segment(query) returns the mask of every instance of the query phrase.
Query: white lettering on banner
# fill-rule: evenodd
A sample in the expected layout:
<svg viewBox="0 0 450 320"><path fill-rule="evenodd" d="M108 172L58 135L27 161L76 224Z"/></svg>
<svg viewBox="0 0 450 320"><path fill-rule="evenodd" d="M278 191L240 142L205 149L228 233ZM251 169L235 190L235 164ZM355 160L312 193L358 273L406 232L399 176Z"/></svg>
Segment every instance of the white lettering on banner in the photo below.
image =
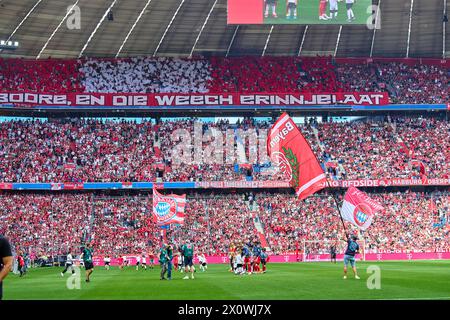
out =
<svg viewBox="0 0 450 320"><path fill-rule="evenodd" d="M233 96L231 95L226 96L222 95L190 95L192 96L184 95L154 95L158 106L185 105L233 105Z"/></svg>
<svg viewBox="0 0 450 320"><path fill-rule="evenodd" d="M217 96L207 95L205 97L205 103L208 105L219 105Z"/></svg>
<svg viewBox="0 0 450 320"><path fill-rule="evenodd" d="M148 97L144 95L130 96L122 95L116 96L118 95L114 95L112 101L113 106L146 106L148 101Z"/></svg>
<svg viewBox="0 0 450 320"><path fill-rule="evenodd" d="M190 99L190 104L204 104L205 100L203 96L191 96Z"/></svg>
<svg viewBox="0 0 450 320"><path fill-rule="evenodd" d="M229 96L225 97L221 95L219 97L219 104L226 104L230 105L234 104L233 96L231 95L227 95Z"/></svg>
<svg viewBox="0 0 450 320"><path fill-rule="evenodd" d="M93 95L76 95L76 105L80 105L91 106L97 105L104 106L105 104L105 96L101 95L103 96L96 97Z"/></svg>
<svg viewBox="0 0 450 320"><path fill-rule="evenodd" d="M107 106L104 101L109 100L113 101L111 106L145 106L152 105L156 106L197 105L251 105L255 106L276 105L289 105L293 106L310 105L350 104L357 105L379 105L388 99L387 94L373 93L367 93L363 94L355 93L333 93L311 94L248 94L244 95L236 94L215 94L195 94L191 95L185 94L151 94L141 95L122 93L105 93L75 94L71 95L72 99L69 101L66 94L53 95L38 93L13 93L0 93L0 103L27 103L31 105L79 105L83 106L96 105Z"/></svg>
<svg viewBox="0 0 450 320"><path fill-rule="evenodd" d="M294 129L294 127L291 122L286 122L286 123L284 126L273 138L271 137L270 145L271 147L272 148L282 140L285 140L287 135Z"/></svg>
<svg viewBox="0 0 450 320"><path fill-rule="evenodd" d="M0 93L0 103L16 103L20 104L21 103L31 104L54 105L67 105L67 95L36 94L32 93Z"/></svg>
<svg viewBox="0 0 450 320"><path fill-rule="evenodd" d="M332 96L330 95L316 95L317 99L316 104L322 105L331 104L332 102Z"/></svg>
<svg viewBox="0 0 450 320"><path fill-rule="evenodd" d="M169 106L173 104L174 96L170 96L166 95L162 96L156 95L155 98L157 102L158 106Z"/></svg>
<svg viewBox="0 0 450 320"><path fill-rule="evenodd" d="M25 95L24 102L26 103L37 104L38 102L38 96L37 94L25 93Z"/></svg>
<svg viewBox="0 0 450 320"><path fill-rule="evenodd" d="M176 96L175 99L175 103L177 106L180 105L188 105L190 104L190 100L188 96Z"/></svg>

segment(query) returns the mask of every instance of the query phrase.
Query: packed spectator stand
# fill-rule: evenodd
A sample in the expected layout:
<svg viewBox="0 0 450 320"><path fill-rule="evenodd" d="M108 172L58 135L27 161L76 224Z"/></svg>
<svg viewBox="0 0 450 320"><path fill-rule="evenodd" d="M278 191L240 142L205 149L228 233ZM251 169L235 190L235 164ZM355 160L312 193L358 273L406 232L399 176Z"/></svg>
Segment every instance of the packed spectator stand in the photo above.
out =
<svg viewBox="0 0 450 320"><path fill-rule="evenodd" d="M192 59L135 57L120 59L105 59L89 58L77 60L46 60L0 59L0 92L37 92L56 93L77 92L122 93L151 93L172 92L176 93L269 92L388 92L393 103L447 103L449 91L449 71L445 64L439 65L414 61L357 61L352 63L336 61L330 57L307 58L277 57L196 58Z"/></svg>
<svg viewBox="0 0 450 320"><path fill-rule="evenodd" d="M255 92L388 92L392 103L448 103L450 71L443 66L413 62L384 62L344 63L326 57L313 59L276 57L206 58L186 59L140 57L127 59L40 60L0 59L0 92L37 92L60 93L75 92L182 93ZM117 182L140 181L202 181L283 180L277 172L255 170L267 164L268 158L259 158L250 171L241 169L233 164L175 163L173 151L179 143L172 138L174 130L185 130L189 135L195 131L195 119L158 121L146 120L140 122L91 119L9 120L0 122L0 182ZM155 248L159 242L160 231L151 217L151 198L147 195L114 197L84 193L5 193L0 194L0 232L9 236L16 250L24 250L34 257L63 254L70 248L75 249L87 239L91 240L97 254L136 254L147 248ZM309 121L299 126L332 179L431 178L450 178L450 121L435 117L378 117L349 122ZM190 238L203 253L225 255L232 241L258 238L254 220L261 222L270 252L278 254L297 251L305 240L343 239L343 232L333 202L325 192L301 202L292 194L255 192L254 201L245 200L241 194L189 194L184 226L171 231L168 236L177 243ZM385 206L385 211L377 216L370 231L363 235L367 252L412 251L450 251L449 227L450 197L448 192L408 192L373 193L373 197ZM273 121L258 122L247 118L235 125L225 121L199 124L203 133L214 129L222 132L253 129L260 135L269 129ZM327 248L319 247L313 250L325 252ZM236 142L238 137L234 133L231 139Z"/></svg>
<svg viewBox="0 0 450 320"><path fill-rule="evenodd" d="M80 194L2 194L0 198L0 232L10 237L17 250L23 250L35 256L64 254L70 249L77 252L81 244L90 239L97 255L107 254L116 257L126 254L131 255L158 248L160 238L160 231L151 215L152 198L147 195L116 196ZM181 243L187 239L194 241L198 251L211 255L227 255L230 243L258 238L254 222L260 220L271 253L278 254L294 253L303 250L304 240L316 240L320 241L345 239L344 232L330 194L317 195L301 202L293 194L283 193L279 194L256 192L252 200L246 199L243 194L190 194L188 198L185 224L170 231L167 238L170 242ZM450 248L450 194L446 192L421 193L416 191L372 194L373 198L384 206L385 210L376 216L370 230L360 236L365 242L365 252L448 252ZM358 233L346 223L349 233ZM324 254L328 248L322 248Z"/></svg>
<svg viewBox="0 0 450 320"><path fill-rule="evenodd" d="M0 181L5 182L105 182L156 181L157 167L161 167L163 181L218 181L259 180L283 180L278 173L257 169L270 163L267 157L258 156L257 163L249 163L253 170L247 171L229 162L225 151L221 163L209 163L204 159L196 164L194 141L189 142L190 157L183 161L179 161L177 146L182 143L172 135L176 130L183 130L192 137L196 126L200 126L203 133L214 129L224 133L231 129L233 142L237 139L236 129L248 130L253 129L264 138L271 125L270 121L259 122L247 119L238 124L203 122L192 120L170 120L157 123L147 120L140 123L125 120L105 121L94 119L49 120L15 120L0 122L0 155L3 160L0 164ZM336 180L399 178L448 178L450 171L450 142L448 138L450 130L450 122L444 119L398 117L378 120L371 119L349 122L328 122L299 125L325 168L334 163L331 174ZM250 159L248 147L245 154L239 155L237 146L232 151L241 164ZM258 148L262 148L266 155L265 143L259 143ZM202 149L209 144L203 142ZM223 141L224 150L227 144ZM422 165L422 171L417 165Z"/></svg>

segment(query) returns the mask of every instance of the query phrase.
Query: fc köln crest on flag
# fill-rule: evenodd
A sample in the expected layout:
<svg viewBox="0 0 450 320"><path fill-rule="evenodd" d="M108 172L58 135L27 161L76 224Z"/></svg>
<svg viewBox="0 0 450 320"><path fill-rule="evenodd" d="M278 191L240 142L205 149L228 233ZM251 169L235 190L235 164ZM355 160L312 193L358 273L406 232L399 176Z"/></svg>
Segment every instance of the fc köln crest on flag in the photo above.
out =
<svg viewBox="0 0 450 320"><path fill-rule="evenodd" d="M278 167L285 175L295 189L298 196L302 200L313 194L326 186L326 176L321 166L308 143L287 113L283 113L268 133L267 148L272 164Z"/></svg>
<svg viewBox="0 0 450 320"><path fill-rule="evenodd" d="M347 190L341 210L341 215L343 219L350 222L362 230L365 230L371 225L373 218L377 212L382 211L384 208L380 204L369 197L368 195L354 187L351 187Z"/></svg>
<svg viewBox="0 0 450 320"><path fill-rule="evenodd" d="M171 224L184 224L184 214L186 202L186 195L179 195L171 194L166 196L161 194L153 187L153 214L155 219L158 226L163 226Z"/></svg>

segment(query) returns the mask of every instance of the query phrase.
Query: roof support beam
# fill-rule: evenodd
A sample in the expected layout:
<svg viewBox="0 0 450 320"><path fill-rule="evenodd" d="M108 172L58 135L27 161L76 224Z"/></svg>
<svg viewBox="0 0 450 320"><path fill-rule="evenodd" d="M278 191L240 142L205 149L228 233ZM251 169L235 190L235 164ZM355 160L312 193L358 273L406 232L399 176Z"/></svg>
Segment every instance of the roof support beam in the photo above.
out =
<svg viewBox="0 0 450 320"><path fill-rule="evenodd" d="M14 35L22 25L27 19L34 10L42 1L43 0L38 0L34 5L28 12L18 25L16 27L12 33L10 34L6 40L7 43ZM1 53L3 49L0 49L0 51Z"/></svg>
<svg viewBox="0 0 450 320"><path fill-rule="evenodd" d="M93 31L90 35L87 41L84 45L78 56L78 58L80 58L82 57L84 52L88 46L92 39L96 33L98 29L103 22L110 11L113 7L117 1L118 0L113 0L113 1L109 7L105 12L101 19L98 23Z"/></svg>
<svg viewBox="0 0 450 320"><path fill-rule="evenodd" d="M214 8L216 5L218 0L215 0L215 1L212 6L201 28L199 32L192 48L190 53L189 58L191 58L195 49L195 48L206 25Z"/></svg>
<svg viewBox="0 0 450 320"><path fill-rule="evenodd" d="M408 35L407 42L407 47L406 58L409 58L410 46L411 33L412 19L413 10L414 0L411 0L410 12L409 17Z"/></svg>
<svg viewBox="0 0 450 320"><path fill-rule="evenodd" d="M147 0L147 2L141 11L139 15L130 29L128 33L124 39L122 43L115 56L115 58L118 58L129 37L134 30L136 26L140 20L145 11L151 2L153 0Z"/></svg>
<svg viewBox="0 0 450 320"><path fill-rule="evenodd" d="M310 25L306 25L304 30L300 46L298 52L297 56L300 56L302 51L306 36L309 26Z"/></svg>
<svg viewBox="0 0 450 320"><path fill-rule="evenodd" d="M370 57L373 57L374 46L376 34L377 28L379 28L381 21L379 20L380 18L380 12L381 0L379 0L377 6L373 6L376 11L375 21L374 30L372 38L370 53Z"/></svg>
<svg viewBox="0 0 450 320"><path fill-rule="evenodd" d="M443 19L443 47L442 58L445 59L446 57L446 21L445 23ZM447 0L442 1L444 2L443 13L443 17L446 14Z"/></svg>
<svg viewBox="0 0 450 320"><path fill-rule="evenodd" d="M336 44L334 52L334 57L336 57L339 45L342 29L343 26L341 24L340 26L336 42Z"/></svg>
<svg viewBox="0 0 450 320"><path fill-rule="evenodd" d="M77 1L70 7L70 10L67 10L66 14L65 15L58 25L54 30L40 51L36 58L36 59L40 59L40 58L42 54L45 50L52 39L61 26L77 5L79 2L79 0L75 0Z"/></svg>
<svg viewBox="0 0 450 320"><path fill-rule="evenodd" d="M238 24L235 30L231 40L228 46L227 51L225 57L228 57L230 51L235 38L239 28L239 26Z"/></svg>
<svg viewBox="0 0 450 320"><path fill-rule="evenodd" d="M166 35L172 24L178 13L185 1L186 0L181 0L181 1L177 9L172 17L161 38L153 54L153 57L156 56L157 52L159 49Z"/></svg>
<svg viewBox="0 0 450 320"><path fill-rule="evenodd" d="M274 25L271 26L271 27L265 43L265 45L263 49L262 56L263 58L265 55L265 54L268 44L269 43L272 31L273 31Z"/></svg>

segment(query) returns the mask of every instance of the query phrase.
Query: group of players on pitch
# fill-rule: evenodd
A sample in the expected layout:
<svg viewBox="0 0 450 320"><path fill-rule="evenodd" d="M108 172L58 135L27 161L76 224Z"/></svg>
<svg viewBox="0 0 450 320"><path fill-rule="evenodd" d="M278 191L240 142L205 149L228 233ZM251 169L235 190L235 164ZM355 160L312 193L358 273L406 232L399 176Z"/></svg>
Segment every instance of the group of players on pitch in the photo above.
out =
<svg viewBox="0 0 450 320"><path fill-rule="evenodd" d="M182 279L189 279L188 273L191 273L191 279L194 279L195 268L193 263L194 257L194 246L189 240L183 245L178 248L178 252L174 252L174 246L172 245L163 243L159 251L158 261L161 267L161 280L172 280L172 270L186 272L186 276ZM131 258L135 258L135 266L138 271L140 266L143 270L147 270L147 256L149 259L149 268L153 270L155 256L152 251L147 254L142 252L142 255L124 256L118 258L119 262L119 268L122 270L131 265ZM90 282L90 277L94 269L93 256L93 249L89 242L85 246L81 247L82 251L80 258L80 264L83 265L86 271L86 282ZM61 272L61 277L69 270L75 275L75 259L70 251L66 255L65 269ZM208 267L206 258L204 254L200 253L197 257L199 261L201 271L206 271ZM111 259L108 255L104 257L104 266L107 271L111 266Z"/></svg>
<svg viewBox="0 0 450 320"><path fill-rule="evenodd" d="M345 1L346 5L348 22L352 22L355 18L353 11L353 6L356 0L319 0L319 20L336 20L338 12L338 2ZM286 19L297 19L297 8L298 0L286 0ZM265 0L264 13L264 17L268 18L271 10L273 18L278 18L276 10L277 6L278 0ZM330 15L326 15L327 3L329 3L329 7Z"/></svg>
<svg viewBox="0 0 450 320"><path fill-rule="evenodd" d="M263 248L259 242L253 242L249 241L244 244L241 242L235 244L233 243L231 244L229 254L230 267L229 271L237 275L240 275L256 273L266 273L266 265L269 259L269 257L266 251L266 248Z"/></svg>
<svg viewBox="0 0 450 320"><path fill-rule="evenodd" d="M186 243L178 247L177 250L179 252L174 253L174 245L167 244L163 244L160 250L159 257L159 262L161 267L160 280L172 280L172 270L174 269L182 273L185 273L184 280L189 280L189 272L192 278L190 279L195 279L194 274L196 271L194 264L194 245L188 239ZM197 257L199 262L200 268L202 272L206 271L208 267L206 258L204 254L200 253ZM167 278L165 277L167 272Z"/></svg>
<svg viewBox="0 0 450 320"><path fill-rule="evenodd" d="M237 275L241 275L266 272L266 265L269 260L269 256L266 251L258 241L249 241L246 243L239 242L230 244L229 255L230 271ZM192 280L196 271L194 264L194 244L187 240L185 244L177 248L177 252L174 253L174 246L166 243L162 243L158 258L161 269L160 276L160 280L172 280L172 269L185 273L184 280L189 279L189 272ZM359 252L360 248L357 242L358 237L353 235L347 238L347 248L344 255L344 279L347 279L347 270L349 263L356 279L360 279L357 273L355 261L355 257ZM94 269L93 256L93 250L89 242L86 246L82 247L82 252L80 257L86 271L86 282L90 282L90 277ZM74 264L74 259L70 251L68 252L66 260L65 268L61 273L62 277L67 270L71 270L73 275L75 273ZM197 257L199 262L201 271L206 271L208 267L206 258L204 254L200 253ZM136 261L136 270L138 270L140 265L147 270L146 255L142 254ZM123 270L123 268L129 265L129 260L125 256L120 259L119 267ZM107 255L104 259L105 269L109 270L111 259ZM149 253L150 263L150 268L153 269L154 260L154 256L152 252ZM331 258L335 260L336 256L335 246L331 251Z"/></svg>

